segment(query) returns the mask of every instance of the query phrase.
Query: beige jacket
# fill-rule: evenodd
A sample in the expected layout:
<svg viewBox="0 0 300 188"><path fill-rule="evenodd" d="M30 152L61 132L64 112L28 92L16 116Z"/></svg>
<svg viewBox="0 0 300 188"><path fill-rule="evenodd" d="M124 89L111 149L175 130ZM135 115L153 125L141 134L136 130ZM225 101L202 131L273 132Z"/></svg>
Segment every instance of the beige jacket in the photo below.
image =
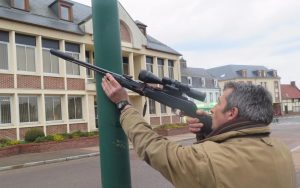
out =
<svg viewBox="0 0 300 188"><path fill-rule="evenodd" d="M123 128L126 134L132 143L139 156L171 182L177 188L296 188L295 170L290 152L286 146L274 138L266 136L253 136L245 137L242 135L251 135L270 132L269 127L252 128L224 133L210 138L202 143L184 147L170 141L154 132L141 116L138 111L133 108L128 108L121 114L120 121Z"/></svg>

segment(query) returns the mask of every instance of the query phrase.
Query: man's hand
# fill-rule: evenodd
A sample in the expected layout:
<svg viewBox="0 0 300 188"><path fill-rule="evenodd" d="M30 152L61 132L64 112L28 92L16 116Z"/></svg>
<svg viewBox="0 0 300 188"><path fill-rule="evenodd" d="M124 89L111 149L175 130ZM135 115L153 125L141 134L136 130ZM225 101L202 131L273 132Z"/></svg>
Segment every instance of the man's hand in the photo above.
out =
<svg viewBox="0 0 300 188"><path fill-rule="evenodd" d="M189 131L196 134L196 133L200 131L203 126L203 123L199 122L199 119L198 118L194 118L188 117L186 121L187 121L189 127ZM209 115L206 112L199 110L198 109L196 113L199 115Z"/></svg>
<svg viewBox="0 0 300 188"><path fill-rule="evenodd" d="M129 98L128 95L126 91L115 79L111 74L107 73L102 79L102 87L104 91L107 96L113 103L117 103L123 100L127 100L128 102Z"/></svg>

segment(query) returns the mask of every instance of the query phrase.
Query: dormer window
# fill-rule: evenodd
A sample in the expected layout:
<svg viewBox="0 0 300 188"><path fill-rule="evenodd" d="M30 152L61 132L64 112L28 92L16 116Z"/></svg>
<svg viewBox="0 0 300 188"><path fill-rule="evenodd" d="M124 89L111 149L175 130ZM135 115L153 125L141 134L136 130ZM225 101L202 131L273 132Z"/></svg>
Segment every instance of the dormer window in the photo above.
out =
<svg viewBox="0 0 300 188"><path fill-rule="evenodd" d="M59 14L60 18L64 20L71 21L73 20L73 13L71 4L70 4L66 2L60 1L59 4Z"/></svg>
<svg viewBox="0 0 300 188"><path fill-rule="evenodd" d="M277 77L277 71L275 70L273 70L273 77Z"/></svg>
<svg viewBox="0 0 300 188"><path fill-rule="evenodd" d="M19 9L29 11L29 0L11 0L11 6L17 9Z"/></svg>

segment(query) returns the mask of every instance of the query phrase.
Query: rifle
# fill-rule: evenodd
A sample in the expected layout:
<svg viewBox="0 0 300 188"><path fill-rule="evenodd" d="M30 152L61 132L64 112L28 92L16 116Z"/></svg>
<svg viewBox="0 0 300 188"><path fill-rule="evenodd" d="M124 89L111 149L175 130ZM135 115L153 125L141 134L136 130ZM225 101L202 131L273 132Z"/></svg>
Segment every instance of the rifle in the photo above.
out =
<svg viewBox="0 0 300 188"><path fill-rule="evenodd" d="M103 75L109 73L118 81L121 86L139 94L139 95L147 97L174 109L178 109L186 115L191 117L198 118L200 122L204 124L200 132L197 133L197 139L202 139L212 131L211 129L212 121L210 116L201 115L201 116L196 113L197 107L195 103L187 99L187 97L183 96L184 94L192 98L202 101L204 101L206 94L191 88L187 85L175 80L165 77L161 79L159 78L149 71L142 70L137 78L141 81L136 81L132 79L132 76L126 75L122 75L109 71L88 63L80 61L65 53L51 48L50 53L56 56L68 61L85 67ZM164 87L160 88L150 86L149 84L159 84Z"/></svg>

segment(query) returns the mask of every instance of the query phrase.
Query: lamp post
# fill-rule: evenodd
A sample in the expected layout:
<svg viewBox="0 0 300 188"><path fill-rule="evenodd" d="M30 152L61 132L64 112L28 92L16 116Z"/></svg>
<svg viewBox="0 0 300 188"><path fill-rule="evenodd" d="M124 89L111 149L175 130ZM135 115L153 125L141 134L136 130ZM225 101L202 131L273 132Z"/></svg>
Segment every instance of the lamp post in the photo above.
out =
<svg viewBox="0 0 300 188"><path fill-rule="evenodd" d="M102 184L102 188L131 188L131 182L129 156L128 141L123 130L120 125L119 118L119 113L113 103L107 98L102 89L101 84L102 77L98 73L96 76L97 98L99 123L100 143L100 157ZM118 0L92 0L94 44L96 65L116 73L122 73L122 61L119 23L120 24L118 13Z"/></svg>

